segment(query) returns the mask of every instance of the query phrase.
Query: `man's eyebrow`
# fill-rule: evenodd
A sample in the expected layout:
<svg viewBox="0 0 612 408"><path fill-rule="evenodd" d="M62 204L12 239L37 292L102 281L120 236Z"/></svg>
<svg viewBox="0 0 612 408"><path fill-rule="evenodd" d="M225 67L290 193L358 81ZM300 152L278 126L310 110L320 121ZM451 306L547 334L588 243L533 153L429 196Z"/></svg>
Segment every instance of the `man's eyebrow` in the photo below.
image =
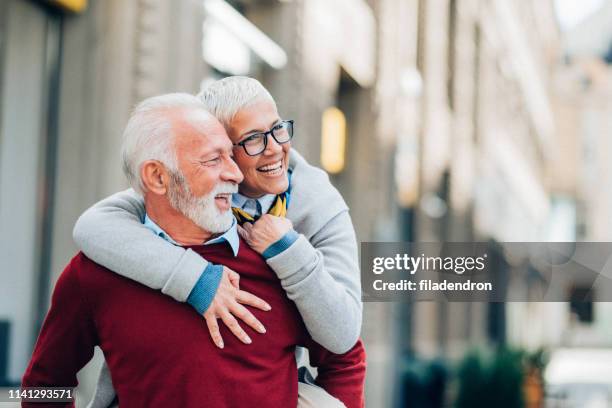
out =
<svg viewBox="0 0 612 408"><path fill-rule="evenodd" d="M230 147L227 146L219 147L211 151L206 152L200 155L200 160L205 160L212 159L210 158L219 154L224 154L233 151L233 145Z"/></svg>
<svg viewBox="0 0 612 408"><path fill-rule="evenodd" d="M201 155L200 155L198 160L201 161L205 161L212 160L210 159L218 153L214 151L212 152L208 152Z"/></svg>

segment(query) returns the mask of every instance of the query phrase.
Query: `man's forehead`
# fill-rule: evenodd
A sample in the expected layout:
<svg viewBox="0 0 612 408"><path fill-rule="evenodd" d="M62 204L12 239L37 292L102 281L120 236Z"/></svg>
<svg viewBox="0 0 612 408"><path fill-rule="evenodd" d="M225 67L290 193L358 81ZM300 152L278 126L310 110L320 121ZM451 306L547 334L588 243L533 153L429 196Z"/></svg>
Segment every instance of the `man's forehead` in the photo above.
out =
<svg viewBox="0 0 612 408"><path fill-rule="evenodd" d="M197 129L207 129L216 130L217 127L223 128L220 122L210 113L204 109L199 109L193 108L191 109L186 109L181 112L179 120L184 123L193 127Z"/></svg>
<svg viewBox="0 0 612 408"><path fill-rule="evenodd" d="M211 150L220 148L231 149L232 145L223 126L213 115L204 110L195 110L186 111L179 120L175 122L175 132L178 137L177 142L182 143L186 143L193 147L202 144L202 148L207 148Z"/></svg>

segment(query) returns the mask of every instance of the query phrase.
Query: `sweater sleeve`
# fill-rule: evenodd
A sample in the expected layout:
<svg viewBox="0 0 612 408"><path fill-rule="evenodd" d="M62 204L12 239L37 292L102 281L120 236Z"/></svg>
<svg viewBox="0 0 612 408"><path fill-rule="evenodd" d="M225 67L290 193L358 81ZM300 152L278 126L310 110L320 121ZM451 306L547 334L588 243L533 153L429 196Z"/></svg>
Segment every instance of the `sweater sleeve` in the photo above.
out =
<svg viewBox="0 0 612 408"><path fill-rule="evenodd" d="M215 289L211 293L200 288L197 293L207 293L213 297L221 277L217 272L211 279L200 279L209 265L207 261L190 249L185 250L158 237L142 224L145 213L144 202L142 197L130 189L113 195L97 203L82 214L75 225L73 236L78 247L92 260L119 274L172 297L179 302L186 302L196 285L212 285ZM191 304L198 310L207 307L212 298L203 299L200 295L197 299L198 304Z"/></svg>
<svg viewBox="0 0 612 408"><path fill-rule="evenodd" d="M303 234L285 250L266 260L270 267L275 271L290 299L294 301L312 338L330 351L336 353L344 353L354 346L360 334L362 317L361 289L356 238L348 211L344 210L335 216L312 237L310 243Z"/></svg>
<svg viewBox="0 0 612 408"><path fill-rule="evenodd" d="M328 393L343 402L347 408L363 408L365 404L364 390L366 371L366 356L364 347L362 341L358 339L358 342L347 352L343 354L335 354L330 352L318 344L313 342L308 347L310 355L310 361L311 365L317 367L317 373L316 384L323 388Z"/></svg>
<svg viewBox="0 0 612 408"><path fill-rule="evenodd" d="M53 294L50 308L43 325L37 341L29 364L22 379L22 387L53 387L72 388L78 386L77 373L93 356L94 348L98 343L93 317L90 308L83 299L83 293L79 285L77 273L73 260L64 271L57 282ZM29 403L23 402L22 407L72 407L74 403Z"/></svg>

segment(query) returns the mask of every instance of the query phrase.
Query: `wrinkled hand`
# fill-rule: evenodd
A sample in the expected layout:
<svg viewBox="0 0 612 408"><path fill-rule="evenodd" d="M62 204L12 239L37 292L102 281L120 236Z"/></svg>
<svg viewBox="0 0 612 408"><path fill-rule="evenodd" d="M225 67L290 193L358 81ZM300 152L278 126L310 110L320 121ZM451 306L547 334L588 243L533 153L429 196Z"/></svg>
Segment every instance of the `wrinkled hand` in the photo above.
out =
<svg viewBox="0 0 612 408"><path fill-rule="evenodd" d="M253 249L260 254L261 254L271 245L280 239L289 231L294 228L291 221L286 218L265 214L254 223L245 223L240 227L238 229L239 234L247 243Z"/></svg>
<svg viewBox="0 0 612 408"><path fill-rule="evenodd" d="M223 267L223 274L218 288L214 298L209 307L203 315L214 343L220 348L224 348L224 343L219 330L217 319L221 319L232 332L237 337L246 344L250 344L252 340L241 327L234 316L238 317L259 333L265 333L266 331L264 327L244 305L249 305L268 312L271 308L270 305L258 297L247 292L239 289L239 274L227 267Z"/></svg>

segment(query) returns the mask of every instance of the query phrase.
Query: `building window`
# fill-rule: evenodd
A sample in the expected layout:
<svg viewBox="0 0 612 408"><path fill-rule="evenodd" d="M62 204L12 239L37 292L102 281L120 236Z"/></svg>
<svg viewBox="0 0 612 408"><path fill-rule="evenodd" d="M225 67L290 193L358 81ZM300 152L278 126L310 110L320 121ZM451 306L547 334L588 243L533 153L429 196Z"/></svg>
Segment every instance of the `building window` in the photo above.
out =
<svg viewBox="0 0 612 408"><path fill-rule="evenodd" d="M321 147L321 164L326 171L332 174L336 174L342 171L345 167L346 145L346 119L344 113L336 107L330 107L324 111L322 118Z"/></svg>

